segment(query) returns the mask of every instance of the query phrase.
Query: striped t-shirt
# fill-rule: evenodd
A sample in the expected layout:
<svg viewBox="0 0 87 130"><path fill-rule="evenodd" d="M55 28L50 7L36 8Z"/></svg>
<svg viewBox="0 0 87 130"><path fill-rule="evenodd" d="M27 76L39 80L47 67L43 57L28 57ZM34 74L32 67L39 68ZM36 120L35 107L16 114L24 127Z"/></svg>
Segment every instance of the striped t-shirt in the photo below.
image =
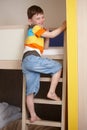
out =
<svg viewBox="0 0 87 130"><path fill-rule="evenodd" d="M27 46L33 49L38 49L42 54L44 47L44 38L40 36L46 31L46 30L38 25L36 25L32 28L29 28L28 31L27 37L25 41L25 46Z"/></svg>

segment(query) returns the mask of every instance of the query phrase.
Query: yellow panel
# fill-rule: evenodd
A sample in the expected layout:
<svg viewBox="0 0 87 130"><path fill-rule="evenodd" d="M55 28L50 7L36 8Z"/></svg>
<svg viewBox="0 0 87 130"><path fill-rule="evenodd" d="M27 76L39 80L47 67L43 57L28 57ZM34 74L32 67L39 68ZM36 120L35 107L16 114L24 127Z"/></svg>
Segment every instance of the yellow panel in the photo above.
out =
<svg viewBox="0 0 87 130"><path fill-rule="evenodd" d="M68 130L78 130L78 78L77 73L78 75L77 68L77 5L76 0L66 0L66 11L67 27L67 64L68 78L67 76L68 80Z"/></svg>

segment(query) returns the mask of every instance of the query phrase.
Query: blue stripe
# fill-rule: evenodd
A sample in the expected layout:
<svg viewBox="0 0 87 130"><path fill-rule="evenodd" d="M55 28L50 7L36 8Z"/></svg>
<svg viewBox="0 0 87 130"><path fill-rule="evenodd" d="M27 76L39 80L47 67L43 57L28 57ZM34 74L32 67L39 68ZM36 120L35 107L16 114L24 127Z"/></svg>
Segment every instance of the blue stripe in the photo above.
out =
<svg viewBox="0 0 87 130"><path fill-rule="evenodd" d="M27 36L28 35L29 36L33 36L34 34L32 31L32 29L29 29L28 32Z"/></svg>

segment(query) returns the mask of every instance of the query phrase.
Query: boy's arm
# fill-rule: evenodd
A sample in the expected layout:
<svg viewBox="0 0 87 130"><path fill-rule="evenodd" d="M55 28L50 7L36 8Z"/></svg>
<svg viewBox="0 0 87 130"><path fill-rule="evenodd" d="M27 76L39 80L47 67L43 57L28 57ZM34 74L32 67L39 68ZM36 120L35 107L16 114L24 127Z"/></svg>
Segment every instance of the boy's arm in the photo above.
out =
<svg viewBox="0 0 87 130"><path fill-rule="evenodd" d="M49 31L45 31L42 35L43 37L48 38L53 38L60 34L62 32L66 29L66 22L63 22L63 24L61 26L54 30L50 32Z"/></svg>
<svg viewBox="0 0 87 130"><path fill-rule="evenodd" d="M47 49L48 49L49 45L49 38L45 38L44 41L44 48Z"/></svg>

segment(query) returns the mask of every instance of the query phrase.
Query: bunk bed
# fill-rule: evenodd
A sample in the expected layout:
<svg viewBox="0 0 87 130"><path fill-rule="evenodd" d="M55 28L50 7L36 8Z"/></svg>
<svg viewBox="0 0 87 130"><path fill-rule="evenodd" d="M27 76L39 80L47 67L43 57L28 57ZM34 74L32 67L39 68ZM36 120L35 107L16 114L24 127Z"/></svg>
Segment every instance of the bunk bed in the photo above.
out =
<svg viewBox="0 0 87 130"><path fill-rule="evenodd" d="M21 70L21 62L23 49L24 41L26 33L26 27L24 26L19 26L13 27L13 26L11 27L1 27L0 30L0 77L1 85L0 98L0 102L7 102L12 105L14 105L21 108L22 110L22 90L23 78ZM64 33L61 34L53 40L54 39L50 39L50 46L48 50L45 50L42 56L54 59L55 56L57 60L59 54L60 55L62 56L64 53L63 43L64 37ZM11 122L4 127L0 129L1 130L21 130L22 123L21 118L16 120L15 120ZM28 128L30 129L28 130L35 130L33 129L43 130L44 128L47 130L58 130L58 128L55 127L35 125L30 124ZM7 87L6 88L2 87L4 86L7 85ZM8 77L8 81L7 82L5 81ZM13 79L12 77L13 75ZM13 86L12 84L13 82ZM60 130L60 127L59 129Z"/></svg>

